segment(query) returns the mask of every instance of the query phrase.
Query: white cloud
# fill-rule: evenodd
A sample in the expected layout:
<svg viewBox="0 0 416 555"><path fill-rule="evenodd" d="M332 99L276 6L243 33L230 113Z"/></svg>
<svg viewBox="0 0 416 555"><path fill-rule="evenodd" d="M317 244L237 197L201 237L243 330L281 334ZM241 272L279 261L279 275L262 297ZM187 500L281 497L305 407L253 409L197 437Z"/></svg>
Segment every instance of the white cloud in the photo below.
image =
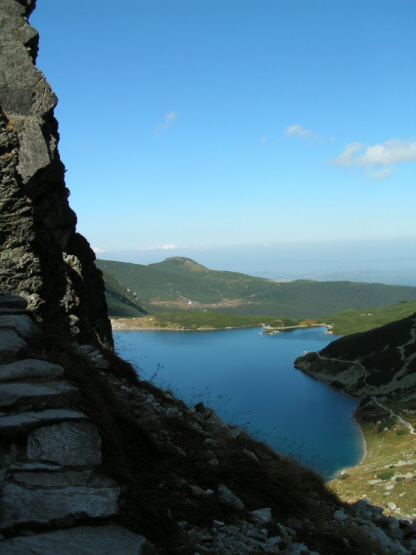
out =
<svg viewBox="0 0 416 555"><path fill-rule="evenodd" d="M165 245L153 246L142 248L137 249L137 250L142 251L163 250L171 250L178 249L179 247L175 245L171 244L169 245Z"/></svg>
<svg viewBox="0 0 416 555"><path fill-rule="evenodd" d="M106 252L106 251L100 248L96 247L92 249L95 254L98 254Z"/></svg>
<svg viewBox="0 0 416 555"><path fill-rule="evenodd" d="M317 136L313 133L311 129L306 129L301 126L302 125L296 124L286 128L285 133L285 135L292 136L299 138L317 138Z"/></svg>
<svg viewBox="0 0 416 555"><path fill-rule="evenodd" d="M260 143L262 144L266 144L267 142L267 137L265 136L264 135L261 139Z"/></svg>
<svg viewBox="0 0 416 555"><path fill-rule="evenodd" d="M170 112L166 114L164 121L156 126L155 130L155 134L158 135L160 131L169 128L173 126L174 122L177 118L178 116L177 112L171 111Z"/></svg>
<svg viewBox="0 0 416 555"><path fill-rule="evenodd" d="M400 139L391 139L382 144L378 144L371 146L366 146L364 143L354 142L347 144L343 151L338 157L331 161L333 164L348 168L355 166L359 167L374 179L384 179L390 176L394 171L396 164L407 162L416 162L416 141L412 140L405 141Z"/></svg>
<svg viewBox="0 0 416 555"><path fill-rule="evenodd" d="M205 245L203 246L196 246L184 247L184 249L195 250L208 250L213 248L210 246Z"/></svg>

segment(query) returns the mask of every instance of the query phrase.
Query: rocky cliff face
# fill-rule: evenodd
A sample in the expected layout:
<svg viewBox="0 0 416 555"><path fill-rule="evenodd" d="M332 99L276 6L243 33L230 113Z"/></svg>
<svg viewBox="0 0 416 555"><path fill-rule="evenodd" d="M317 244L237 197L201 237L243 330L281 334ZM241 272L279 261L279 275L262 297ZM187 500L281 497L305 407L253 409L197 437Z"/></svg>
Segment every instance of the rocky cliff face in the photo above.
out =
<svg viewBox="0 0 416 555"><path fill-rule="evenodd" d="M366 332L355 334L341 338L331 343L324 349L318 353L310 353L298 358L295 362L296 367L358 399L363 399L369 396L375 396L385 398L393 398L398 402L414 399L416 387L416 314L406 318Z"/></svg>
<svg viewBox="0 0 416 555"><path fill-rule="evenodd" d="M81 342L99 343L112 348L112 339L104 295L104 285L101 272L94 265L95 256L86 239L76 232L76 216L68 204L69 192L65 185L64 176L65 168L60 159L57 147L59 139L58 125L53 113L57 98L42 74L35 66L39 34L27 23L27 18L34 9L35 0L0 0L0 53L1 59L0 84L0 287L24 297L29 302L29 308L44 325L72 333Z"/></svg>

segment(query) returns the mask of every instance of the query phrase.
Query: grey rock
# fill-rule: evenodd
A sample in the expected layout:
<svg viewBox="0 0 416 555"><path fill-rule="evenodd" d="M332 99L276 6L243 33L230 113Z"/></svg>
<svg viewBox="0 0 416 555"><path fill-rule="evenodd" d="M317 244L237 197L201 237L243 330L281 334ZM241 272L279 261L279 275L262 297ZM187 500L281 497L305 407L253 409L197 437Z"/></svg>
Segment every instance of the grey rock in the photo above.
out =
<svg viewBox="0 0 416 555"><path fill-rule="evenodd" d="M79 397L79 393L78 389L64 382L47 382L40 384L39 383L21 382L6 383L0 384L0 409L12 408L16 408L24 406L30 406L34 409L51 408L56 408L63 407L68 405Z"/></svg>
<svg viewBox="0 0 416 555"><path fill-rule="evenodd" d="M27 314L23 314L17 315L13 314L8 316L4 315L0 315L0 329L8 328L13 330L20 336L25 339L29 339L41 331L39 328Z"/></svg>
<svg viewBox="0 0 416 555"><path fill-rule="evenodd" d="M388 550L392 555L411 555L410 551L405 548L400 542L396 540L392 540L386 533L374 524L370 522L369 531L370 535L374 538L378 540L382 546Z"/></svg>
<svg viewBox="0 0 416 555"><path fill-rule="evenodd" d="M308 554L309 555L310 552L308 548L305 544L299 543L294 543L290 546L289 551L289 555L304 555Z"/></svg>
<svg viewBox="0 0 416 555"><path fill-rule="evenodd" d="M35 462L36 463L13 464L9 465L9 469L15 475L19 472L32 472L45 471L52 472L63 471L64 467L57 465Z"/></svg>
<svg viewBox="0 0 416 555"><path fill-rule="evenodd" d="M258 523L263 525L268 523L272 521L272 516L271 509L269 508L264 508L253 511L250 513L255 521Z"/></svg>
<svg viewBox="0 0 416 555"><path fill-rule="evenodd" d="M99 353L95 346L91 345L80 345L77 349L78 352L85 355L91 355L91 353L95 352Z"/></svg>
<svg viewBox="0 0 416 555"><path fill-rule="evenodd" d="M0 364L6 364L14 361L17 359L22 359L30 354L29 348L26 342L15 331L8 329L0 329Z"/></svg>
<svg viewBox="0 0 416 555"><path fill-rule="evenodd" d="M34 412L29 412L8 416L0 417L0 437L12 437L18 434L26 433L38 427L59 422L79 420L84 420L88 417L82 413L76 411L64 409L49 409L44 411Z"/></svg>
<svg viewBox="0 0 416 555"><path fill-rule="evenodd" d="M246 535L248 536L246 537L252 538L258 541L263 542L266 540L266 535L257 529L252 529L254 530L248 530Z"/></svg>
<svg viewBox="0 0 416 555"><path fill-rule="evenodd" d="M191 491L195 496L200 497L205 497L209 495L212 495L213 491L209 489L208 490L204 490L198 486L192 485L189 486L189 487Z"/></svg>
<svg viewBox="0 0 416 555"><path fill-rule="evenodd" d="M42 120L33 118L29 118L24 124L21 131L19 161L17 168L25 184L40 170L48 166L52 161L51 155L42 132L41 125ZM53 93L49 90L48 98L50 110L54 108L57 100ZM43 78L40 73L39 79Z"/></svg>
<svg viewBox="0 0 416 555"><path fill-rule="evenodd" d="M0 382L16 381L18 380L42 378L49 379L58 378L64 376L64 370L61 366L45 361L34 359L25 359L9 364L0 366Z"/></svg>
<svg viewBox="0 0 416 555"><path fill-rule="evenodd" d="M96 426L89 422L64 422L59 424L39 428L29 434L27 446L27 455L29 459L55 463L68 466L87 466L99 465L101 462L101 439L98 433Z"/></svg>
<svg viewBox="0 0 416 555"><path fill-rule="evenodd" d="M226 505L230 507L240 511L244 509L244 505L242 501L230 490L226 486L221 484L218 488L219 496L219 500L221 504Z"/></svg>
<svg viewBox="0 0 416 555"><path fill-rule="evenodd" d="M110 368L111 365L110 362L104 359L105 360L101 360L94 363L94 366L98 369L106 370Z"/></svg>
<svg viewBox="0 0 416 555"><path fill-rule="evenodd" d="M106 476L97 474L90 470L83 471L43 472L21 472L13 473L13 477L16 483L27 486L34 486L44 488L71 487L76 486L100 488L110 488L119 487L116 482Z"/></svg>
<svg viewBox="0 0 416 555"><path fill-rule="evenodd" d="M5 308L1 308L0 306L0 315L4 316L5 315L25 314L27 314L27 310L25 309L19 309Z"/></svg>
<svg viewBox="0 0 416 555"><path fill-rule="evenodd" d="M239 527L233 524L232 524L225 526L225 531L232 535L239 533L240 529Z"/></svg>
<svg viewBox="0 0 416 555"><path fill-rule="evenodd" d="M0 542L0 555L56 555L113 555L117 553L124 555L142 555L142 549L147 542L144 537L135 534L121 527L113 525L105 525L107 526L91 527L86 526L35 535L28 538L19 537Z"/></svg>
<svg viewBox="0 0 416 555"><path fill-rule="evenodd" d="M236 541L233 543L233 547L236 552L240 554L241 553L247 553L251 550L250 549L246 544L241 541Z"/></svg>
<svg viewBox="0 0 416 555"><path fill-rule="evenodd" d="M336 520L343 521L348 519L349 517L347 516L343 510L336 510L334 513L334 517Z"/></svg>
<svg viewBox="0 0 416 555"><path fill-rule="evenodd" d="M84 342L101 343L109 348L113 345L110 323L107 316L102 275L94 265L95 255L86 240L76 233L76 216L69 206L64 177L65 169L56 150L59 138L54 112L57 98L41 72L34 65L38 43L38 34L26 21L35 4L34 0L1 0L0 22L1 69L0 76L1 122L0 133L1 152L8 155L0 157L0 193L4 217L0 223L2 242L0 253L1 284L14 295L22 294L30 301L29 308L39 320L55 329L76 334ZM4 294L0 307L25 309L25 301L14 302ZM65 262L67 258L78 261L77 267ZM71 325L75 318L76 325Z"/></svg>
<svg viewBox="0 0 416 555"><path fill-rule="evenodd" d="M234 437L239 439L242 440L250 440L251 438L249 434L242 427L235 425L230 427L231 432Z"/></svg>
<svg viewBox="0 0 416 555"><path fill-rule="evenodd" d="M50 522L61 523L69 522L73 519L85 518L85 516L92 518L107 518L118 513L118 500L120 492L119 488L70 487L57 489L40 490L38 489L30 490L14 484L6 484L2 491L2 512L0 518L0 530L5 530L15 525L38 523L46 524Z"/></svg>
<svg viewBox="0 0 416 555"><path fill-rule="evenodd" d="M272 537L267 539L266 542L266 543L271 545L275 545L279 544L282 540L283 539L279 536L274 536Z"/></svg>
<svg viewBox="0 0 416 555"><path fill-rule="evenodd" d="M9 291L5 290L0 290L0 305L1 309L5 308L10 309L17 309L22 310L20 309L26 310L27 303L25 299L19 296L12 295Z"/></svg>

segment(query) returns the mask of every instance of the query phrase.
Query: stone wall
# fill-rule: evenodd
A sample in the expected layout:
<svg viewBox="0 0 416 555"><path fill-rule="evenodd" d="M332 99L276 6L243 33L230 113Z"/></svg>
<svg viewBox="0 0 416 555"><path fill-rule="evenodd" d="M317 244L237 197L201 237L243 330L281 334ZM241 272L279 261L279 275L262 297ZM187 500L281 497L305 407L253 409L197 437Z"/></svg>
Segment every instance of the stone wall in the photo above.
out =
<svg viewBox="0 0 416 555"><path fill-rule="evenodd" d="M28 301L29 308L45 326L70 332L81 342L101 343L105 347L112 347L111 329L107 314L102 274L94 265L95 256L86 239L76 232L77 219L68 202L69 192L65 185L64 176L65 168L60 159L57 147L59 139L58 125L53 113L57 98L42 74L35 66L39 35L26 21L34 8L35 0L0 0L0 216L0 287L22 296Z"/></svg>

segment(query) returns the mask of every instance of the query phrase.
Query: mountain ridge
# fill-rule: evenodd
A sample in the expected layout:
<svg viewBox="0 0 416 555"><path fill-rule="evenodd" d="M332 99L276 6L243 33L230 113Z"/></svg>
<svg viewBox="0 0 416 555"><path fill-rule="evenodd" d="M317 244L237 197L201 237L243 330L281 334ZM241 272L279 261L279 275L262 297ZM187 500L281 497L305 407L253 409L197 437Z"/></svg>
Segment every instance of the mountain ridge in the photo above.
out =
<svg viewBox="0 0 416 555"><path fill-rule="evenodd" d="M149 313L198 309L222 310L239 316L264 316L298 318L321 318L345 309L367 309L371 307L381 307L416 299L416 287L343 281L339 282L320 282L312 280L297 280L293 282L279 282L235 272L211 270L186 257L171 257L161 262L148 265L102 260L97 260L97 266L106 274L110 274L126 288L135 291L143 306Z"/></svg>

